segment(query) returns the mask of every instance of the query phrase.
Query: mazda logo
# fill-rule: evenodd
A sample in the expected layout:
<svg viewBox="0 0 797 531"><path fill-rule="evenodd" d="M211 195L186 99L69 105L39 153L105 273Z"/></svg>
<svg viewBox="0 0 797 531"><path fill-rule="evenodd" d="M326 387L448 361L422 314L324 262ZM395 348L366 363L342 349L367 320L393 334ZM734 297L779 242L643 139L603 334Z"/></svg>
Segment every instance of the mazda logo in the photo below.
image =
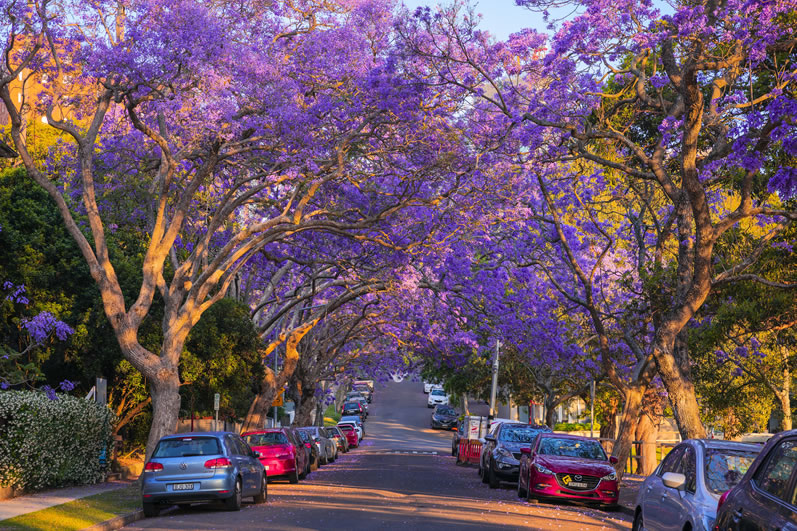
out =
<svg viewBox="0 0 797 531"><path fill-rule="evenodd" d="M186 470L187 468L187 467L186 463L182 462L179 466L181 470Z"/></svg>
<svg viewBox="0 0 797 531"><path fill-rule="evenodd" d="M580 475L575 475L574 478L576 481L580 481L582 480L582 476Z"/></svg>

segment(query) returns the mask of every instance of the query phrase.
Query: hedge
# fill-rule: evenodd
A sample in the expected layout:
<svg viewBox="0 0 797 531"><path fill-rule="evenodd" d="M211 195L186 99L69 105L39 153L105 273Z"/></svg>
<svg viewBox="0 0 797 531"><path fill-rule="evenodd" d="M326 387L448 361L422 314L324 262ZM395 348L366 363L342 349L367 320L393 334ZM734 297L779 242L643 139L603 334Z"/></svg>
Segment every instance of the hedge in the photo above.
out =
<svg viewBox="0 0 797 531"><path fill-rule="evenodd" d="M112 427L115 420L113 414L107 407L88 400L59 393L54 401L41 391L2 391L0 395L0 486L28 490L37 490L68 485L97 483L105 478L112 441Z"/></svg>
<svg viewBox="0 0 797 531"><path fill-rule="evenodd" d="M559 423L554 426L554 431L590 431L590 423ZM597 422L594 425L594 431L600 431L600 426Z"/></svg>

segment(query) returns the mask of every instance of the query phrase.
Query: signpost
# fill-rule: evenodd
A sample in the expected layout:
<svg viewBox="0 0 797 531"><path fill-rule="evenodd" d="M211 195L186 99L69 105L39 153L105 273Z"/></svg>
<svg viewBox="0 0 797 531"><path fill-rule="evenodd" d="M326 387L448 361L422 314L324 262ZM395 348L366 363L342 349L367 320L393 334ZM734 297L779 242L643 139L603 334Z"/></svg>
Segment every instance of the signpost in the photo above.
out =
<svg viewBox="0 0 797 531"><path fill-rule="evenodd" d="M496 402L497 386L499 367L500 348L501 344L499 340L496 343L496 352L492 368L492 382L490 402L490 408L488 418L488 430L496 414Z"/></svg>
<svg viewBox="0 0 797 531"><path fill-rule="evenodd" d="M214 431L218 431L218 416L220 404L220 395L219 393L215 393L214 398L214 406L215 414L214 427Z"/></svg>

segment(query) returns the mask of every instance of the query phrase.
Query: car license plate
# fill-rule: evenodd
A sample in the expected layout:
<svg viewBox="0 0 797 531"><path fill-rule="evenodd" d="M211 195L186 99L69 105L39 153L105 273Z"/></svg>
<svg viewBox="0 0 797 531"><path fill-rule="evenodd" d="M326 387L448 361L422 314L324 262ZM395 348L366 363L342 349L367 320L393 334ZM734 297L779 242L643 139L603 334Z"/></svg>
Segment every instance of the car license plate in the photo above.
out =
<svg viewBox="0 0 797 531"><path fill-rule="evenodd" d="M578 482L572 481L566 486L576 488L587 488L589 484L582 482Z"/></svg>
<svg viewBox="0 0 797 531"><path fill-rule="evenodd" d="M192 483L181 483L179 484L173 484L172 487L174 491L194 490L194 484Z"/></svg>

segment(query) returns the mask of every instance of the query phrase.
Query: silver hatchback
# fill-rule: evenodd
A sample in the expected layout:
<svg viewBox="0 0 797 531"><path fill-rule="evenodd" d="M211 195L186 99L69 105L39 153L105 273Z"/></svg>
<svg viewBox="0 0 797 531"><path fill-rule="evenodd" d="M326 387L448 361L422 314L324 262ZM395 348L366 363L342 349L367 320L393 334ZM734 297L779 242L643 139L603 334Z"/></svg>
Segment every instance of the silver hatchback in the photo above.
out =
<svg viewBox="0 0 797 531"><path fill-rule="evenodd" d="M256 453L237 434L226 432L202 432L177 434L164 437L160 440L151 458L145 465L142 476L142 493L143 509L146 516L157 516L163 506L176 504L184 507L196 502L207 502L222 501L228 510L240 510L243 497L252 496L255 503L265 503L267 495L267 478L265 470Z"/></svg>
<svg viewBox="0 0 797 531"><path fill-rule="evenodd" d="M679 444L666 456L654 472L641 484L635 506L634 530L681 530L686 529L705 531L713 530L719 498L724 492L734 487L741 479L760 451L760 445L708 439L690 439Z"/></svg>

